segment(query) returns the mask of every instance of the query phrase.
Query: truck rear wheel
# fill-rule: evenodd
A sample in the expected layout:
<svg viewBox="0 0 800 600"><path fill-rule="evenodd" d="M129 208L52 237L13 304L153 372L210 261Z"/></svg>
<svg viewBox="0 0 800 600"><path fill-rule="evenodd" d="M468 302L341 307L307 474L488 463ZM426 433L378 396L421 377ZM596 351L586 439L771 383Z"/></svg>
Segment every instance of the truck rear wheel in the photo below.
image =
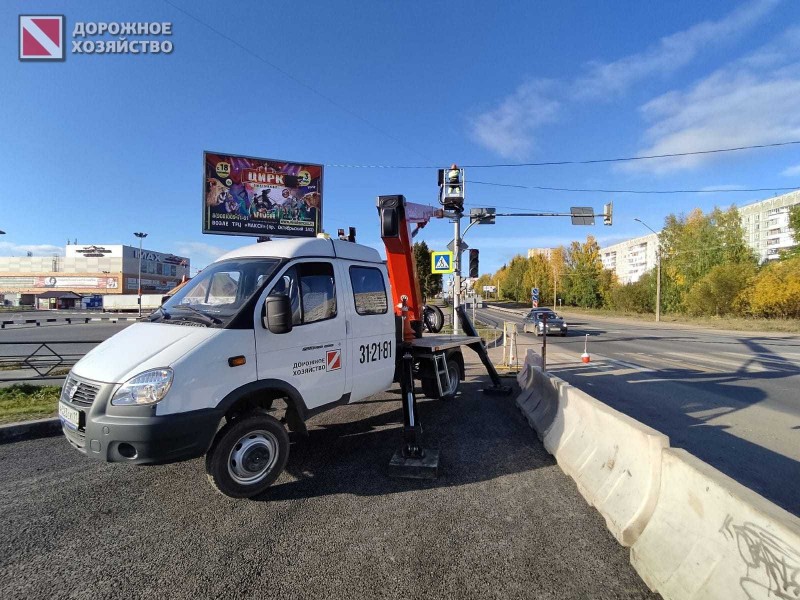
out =
<svg viewBox="0 0 800 600"><path fill-rule="evenodd" d="M277 478L286 466L289 453L289 437L283 425L274 418L265 414L255 413L232 421L220 430L206 457L206 471L211 484L219 493L236 498L247 498L255 496L267 489Z"/></svg>
<svg viewBox="0 0 800 600"><path fill-rule="evenodd" d="M421 379L422 389L426 397L434 399L442 398L447 399L454 397L458 391L460 383L460 367L454 358L448 358L447 362L447 366L450 383L449 389L443 391L442 395L439 394L439 388L436 379L431 377L426 377Z"/></svg>

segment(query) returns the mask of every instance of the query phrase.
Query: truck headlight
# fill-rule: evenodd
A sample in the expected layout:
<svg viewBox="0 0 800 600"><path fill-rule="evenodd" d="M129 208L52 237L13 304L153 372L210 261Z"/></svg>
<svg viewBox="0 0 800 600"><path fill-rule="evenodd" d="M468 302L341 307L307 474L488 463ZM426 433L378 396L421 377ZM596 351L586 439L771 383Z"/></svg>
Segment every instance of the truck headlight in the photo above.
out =
<svg viewBox="0 0 800 600"><path fill-rule="evenodd" d="M173 378L173 371L170 367L146 371L135 376L123 384L114 394L111 401L111 405L146 405L158 403L167 393L170 388Z"/></svg>

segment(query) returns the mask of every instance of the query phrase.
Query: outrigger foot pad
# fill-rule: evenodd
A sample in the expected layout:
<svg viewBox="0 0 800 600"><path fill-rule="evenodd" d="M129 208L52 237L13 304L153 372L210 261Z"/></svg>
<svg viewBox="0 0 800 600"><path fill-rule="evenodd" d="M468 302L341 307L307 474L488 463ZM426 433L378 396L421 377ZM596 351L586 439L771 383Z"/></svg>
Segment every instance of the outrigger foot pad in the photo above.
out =
<svg viewBox="0 0 800 600"><path fill-rule="evenodd" d="M439 449L425 449L422 453L421 457L407 457L402 447L396 451L389 464L389 473L390 477L416 479L434 479L438 477L439 454Z"/></svg>

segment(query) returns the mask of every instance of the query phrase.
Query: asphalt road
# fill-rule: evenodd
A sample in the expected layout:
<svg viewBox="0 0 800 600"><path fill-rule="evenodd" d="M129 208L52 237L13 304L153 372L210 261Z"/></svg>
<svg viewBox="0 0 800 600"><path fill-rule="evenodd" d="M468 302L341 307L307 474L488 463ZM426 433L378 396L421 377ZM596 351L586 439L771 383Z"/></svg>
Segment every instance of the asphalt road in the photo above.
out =
<svg viewBox="0 0 800 600"><path fill-rule="evenodd" d="M389 479L387 464L399 443L402 418L397 389L352 406L340 407L311 420L308 439L293 437L288 469L261 499L236 501L218 495L206 484L202 459L154 468L99 463L83 457L59 437L0 446L0 596L4 598L261 598L553 598L654 598L628 564L628 552L609 535L602 519L579 495L573 482L554 464L514 404L514 398L483 397L478 390L486 379L472 359L461 397L451 402L421 400L420 415L428 444L441 448L440 478L430 481Z"/></svg>
<svg viewBox="0 0 800 600"><path fill-rule="evenodd" d="M793 513L800 515L800 342L800 336L785 334L756 334L698 329L682 325L648 323L565 314L571 332L567 338L548 337L548 366L555 374L611 406L668 435L673 446L681 447ZM528 346L541 352L541 340L530 333L519 337L518 348L523 359ZM484 319L523 321L513 315L491 309L479 311ZM586 332L590 334L588 348L593 361L587 365L580 362Z"/></svg>

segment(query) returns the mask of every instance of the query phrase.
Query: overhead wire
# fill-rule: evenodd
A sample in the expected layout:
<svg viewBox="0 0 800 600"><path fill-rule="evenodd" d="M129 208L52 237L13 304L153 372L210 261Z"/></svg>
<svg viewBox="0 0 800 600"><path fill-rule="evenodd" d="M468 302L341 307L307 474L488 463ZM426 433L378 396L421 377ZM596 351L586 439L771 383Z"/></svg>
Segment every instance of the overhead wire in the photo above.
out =
<svg viewBox="0 0 800 600"><path fill-rule="evenodd" d="M577 193L610 193L633 194L672 194L695 193L724 193L747 192L782 191L791 191L800 189L796 186L792 187L764 188L715 188L693 189L659 190L604 189L600 188L568 188L528 185L507 184L472 180L466 180L466 183L526 189L532 189L548 191L561 191Z"/></svg>

